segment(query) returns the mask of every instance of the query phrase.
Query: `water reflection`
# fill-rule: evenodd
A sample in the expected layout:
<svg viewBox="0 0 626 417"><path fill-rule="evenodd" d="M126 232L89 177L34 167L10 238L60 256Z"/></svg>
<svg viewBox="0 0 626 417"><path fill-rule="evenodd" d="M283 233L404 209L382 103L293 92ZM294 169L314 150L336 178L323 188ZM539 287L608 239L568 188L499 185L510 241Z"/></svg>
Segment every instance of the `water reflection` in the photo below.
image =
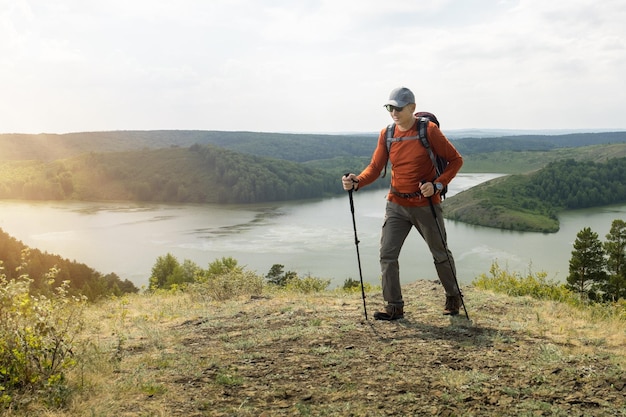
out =
<svg viewBox="0 0 626 417"><path fill-rule="evenodd" d="M203 238L210 239L221 238L236 234L240 234L251 230L269 224L271 220L283 215L285 213L278 207L267 207L263 208L255 209L254 214L254 218L247 222L217 227L201 228L194 229L191 234L197 235L198 238Z"/></svg>

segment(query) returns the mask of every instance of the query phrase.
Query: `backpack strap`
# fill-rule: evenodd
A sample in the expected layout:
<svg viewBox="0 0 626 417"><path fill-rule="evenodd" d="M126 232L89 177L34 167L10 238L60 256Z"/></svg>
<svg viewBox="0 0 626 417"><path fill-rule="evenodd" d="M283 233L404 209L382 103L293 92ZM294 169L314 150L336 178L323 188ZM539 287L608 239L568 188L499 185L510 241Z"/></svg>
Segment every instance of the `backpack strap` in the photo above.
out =
<svg viewBox="0 0 626 417"><path fill-rule="evenodd" d="M418 132L419 138L423 145L426 149L433 164L438 178L441 174L438 165L436 161L436 158L430 146L427 136L427 130L429 119L425 117L420 117L418 120Z"/></svg>
<svg viewBox="0 0 626 417"><path fill-rule="evenodd" d="M387 126L386 135L386 140L388 155L390 150L391 144L394 140L393 135L395 131L395 123L393 123Z"/></svg>
<svg viewBox="0 0 626 417"><path fill-rule="evenodd" d="M381 178L385 178L387 171L387 167L389 160L389 155L391 144L394 140L393 136L395 129L395 123L393 123L387 126L386 135L387 160L384 167L384 171L382 175L381 174Z"/></svg>

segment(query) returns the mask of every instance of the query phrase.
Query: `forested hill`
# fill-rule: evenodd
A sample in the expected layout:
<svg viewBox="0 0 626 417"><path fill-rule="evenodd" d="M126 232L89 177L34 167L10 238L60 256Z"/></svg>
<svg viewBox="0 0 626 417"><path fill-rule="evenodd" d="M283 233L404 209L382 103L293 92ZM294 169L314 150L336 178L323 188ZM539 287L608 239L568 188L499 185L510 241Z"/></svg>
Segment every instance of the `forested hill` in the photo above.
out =
<svg viewBox="0 0 626 417"><path fill-rule="evenodd" d="M546 151L563 148L572 148L603 144L626 143L626 132L604 132L602 133L581 133L558 135L523 135L502 137L486 138L469 138L452 141L462 155L467 155L503 151Z"/></svg>
<svg viewBox="0 0 626 417"><path fill-rule="evenodd" d="M320 135L201 131L121 131L82 133L59 135L0 135L0 198L23 199L125 200L132 201L211 203L256 203L324 197L342 192L338 179L344 172L360 172L367 164L377 141L376 135ZM626 132L585 133L550 136L516 136L497 138L467 138L453 141L464 156L463 172L483 172L516 173L540 169L550 162L564 158L600 162L624 155ZM389 176L369 187L388 187Z"/></svg>
<svg viewBox="0 0 626 417"><path fill-rule="evenodd" d="M114 273L103 275L84 264L65 259L60 256L42 252L37 249L28 248L25 244L10 236L2 229L0 229L0 255L1 265L0 274L8 280L16 279L20 276L26 275L33 280L30 286L31 291L38 293L45 293L61 285L62 281L69 281L71 293L79 293L92 300L113 295L118 296L127 293L135 293L140 290L129 280L122 280ZM49 282L51 271L55 271L53 283Z"/></svg>
<svg viewBox="0 0 626 417"><path fill-rule="evenodd" d="M67 159L48 162L40 161L0 161L0 198L39 200L62 200L66 199L100 201L107 200L200 203L255 203L325 197L342 191L339 180L340 175L306 166L300 163L243 154L211 145L202 146L197 144L187 148L146 149L141 151L94 153L89 153Z"/></svg>
<svg viewBox="0 0 626 417"><path fill-rule="evenodd" d="M0 160L37 160L48 161L66 158L89 152L119 152L135 150L164 148L211 144L227 149L248 154L301 162L347 157L357 157L366 158L370 156L376 144L378 133L353 135L295 134L253 132L195 131L159 130L161 131L127 131L91 132L60 134L0 134ZM462 154L469 155L488 152L507 151L544 151L559 148L626 142L626 132L606 132L602 133L582 133L559 135L531 135L456 139L452 141Z"/></svg>
<svg viewBox="0 0 626 417"><path fill-rule="evenodd" d="M555 232L559 230L558 213L563 210L587 208L622 203L626 202L626 157L614 158L602 163L569 159L551 162L543 169L530 173L506 176L479 185L456 195L445 201L446 217L467 223L504 229L543 232Z"/></svg>
<svg viewBox="0 0 626 417"><path fill-rule="evenodd" d="M376 144L377 134L367 135L282 134L278 133L203 131L113 131L111 132L92 132L61 134L41 134L37 135L23 134L0 134L0 160L39 160L48 161L66 158L90 152L117 152L176 147L189 147L195 144L203 145L210 144L242 153L301 162L339 157L359 157L370 156Z"/></svg>

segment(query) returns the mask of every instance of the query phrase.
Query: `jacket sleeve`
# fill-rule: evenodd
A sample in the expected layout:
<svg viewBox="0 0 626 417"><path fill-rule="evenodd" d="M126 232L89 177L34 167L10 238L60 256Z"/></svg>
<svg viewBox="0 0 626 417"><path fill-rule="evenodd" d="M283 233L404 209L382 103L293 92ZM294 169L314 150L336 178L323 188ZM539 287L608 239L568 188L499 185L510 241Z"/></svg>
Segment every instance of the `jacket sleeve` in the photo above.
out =
<svg viewBox="0 0 626 417"><path fill-rule="evenodd" d="M436 155L443 157L448 161L448 165L440 177L436 179L436 182L441 182L444 186L448 185L457 174L463 165L463 158L453 145L439 129L436 124L429 122L427 135L433 151Z"/></svg>
<svg viewBox="0 0 626 417"><path fill-rule="evenodd" d="M358 175L359 187L360 188L372 183L378 179L388 160L388 153L386 145L386 128L381 131L378 139L377 146L373 154L369 165Z"/></svg>

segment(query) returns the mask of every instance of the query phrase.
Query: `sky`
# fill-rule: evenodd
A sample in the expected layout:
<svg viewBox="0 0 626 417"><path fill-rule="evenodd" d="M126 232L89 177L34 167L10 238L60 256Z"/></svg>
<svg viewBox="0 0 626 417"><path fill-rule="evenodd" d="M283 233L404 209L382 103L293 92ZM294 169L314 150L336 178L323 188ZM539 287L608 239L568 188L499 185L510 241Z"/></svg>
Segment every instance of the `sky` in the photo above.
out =
<svg viewBox="0 0 626 417"><path fill-rule="evenodd" d="M418 109L435 113L445 129L626 129L626 0L393 0L61 0L0 0L0 133L59 133L119 130L214 130L268 132L378 132L391 120L383 106L393 88L404 85L415 92Z"/></svg>

